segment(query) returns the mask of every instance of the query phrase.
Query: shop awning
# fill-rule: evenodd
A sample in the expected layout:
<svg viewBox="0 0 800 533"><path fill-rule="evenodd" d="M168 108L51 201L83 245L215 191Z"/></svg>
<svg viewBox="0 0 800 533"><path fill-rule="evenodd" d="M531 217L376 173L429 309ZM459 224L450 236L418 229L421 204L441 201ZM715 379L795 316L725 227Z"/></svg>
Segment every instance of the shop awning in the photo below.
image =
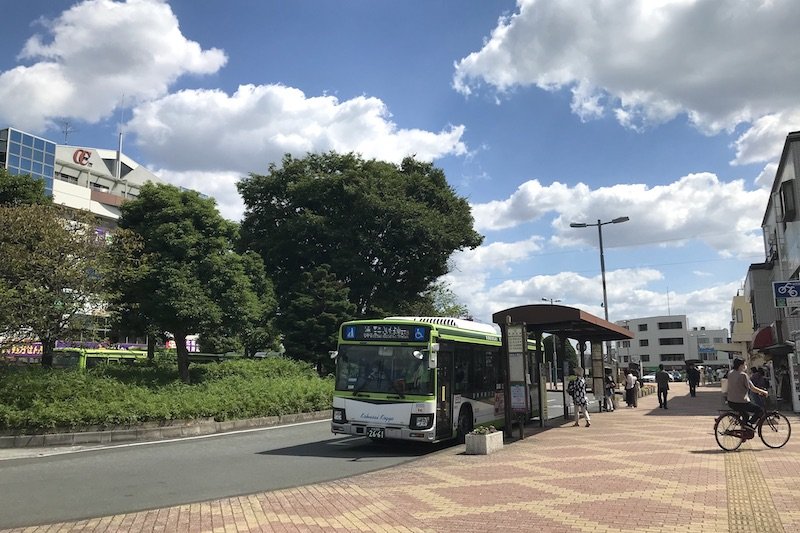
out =
<svg viewBox="0 0 800 533"><path fill-rule="evenodd" d="M762 350L773 346L777 344L777 337L775 328L771 325L757 329L752 336L752 349L757 350Z"/></svg>

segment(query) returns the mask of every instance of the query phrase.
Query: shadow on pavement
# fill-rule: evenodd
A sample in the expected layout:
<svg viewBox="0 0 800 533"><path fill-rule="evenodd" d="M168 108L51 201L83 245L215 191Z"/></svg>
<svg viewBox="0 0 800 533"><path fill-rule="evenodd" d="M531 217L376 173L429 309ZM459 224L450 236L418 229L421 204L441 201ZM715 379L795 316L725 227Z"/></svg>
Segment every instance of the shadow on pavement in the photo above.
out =
<svg viewBox="0 0 800 533"><path fill-rule="evenodd" d="M389 440L374 442L364 437L345 437L329 439L325 441L315 442L256 452L260 455L271 456L318 457L348 459L355 461L364 461L372 458L395 457L406 457L410 458L419 457L453 446L455 442L449 442L433 444Z"/></svg>

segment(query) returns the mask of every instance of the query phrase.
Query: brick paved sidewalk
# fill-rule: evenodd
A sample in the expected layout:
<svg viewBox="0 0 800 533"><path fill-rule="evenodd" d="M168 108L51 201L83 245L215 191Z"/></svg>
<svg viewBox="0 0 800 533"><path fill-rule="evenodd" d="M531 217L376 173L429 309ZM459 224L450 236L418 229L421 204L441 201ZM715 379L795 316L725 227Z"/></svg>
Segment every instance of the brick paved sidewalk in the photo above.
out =
<svg viewBox="0 0 800 533"><path fill-rule="evenodd" d="M800 437L793 438L782 450L769 450L758 439L746 442L738 452L724 453L717 447L712 430L713 420L721 406L719 388L698 388L697 398L689 398L686 383L673 383L668 410L659 409L655 395L640 399L638 409L621 408L612 413L593 413L591 427L572 427L572 422L550 421L554 427L543 430L528 428L524 441L508 442L500 452L487 456L466 456L463 446L455 446L396 467L333 482L136 513L9 531L191 531L280 531L434 531L482 532L486 530L556 532L684 531L688 532L735 531L795 531L800 529L800 483ZM800 420L792 415L789 420L800 429Z"/></svg>

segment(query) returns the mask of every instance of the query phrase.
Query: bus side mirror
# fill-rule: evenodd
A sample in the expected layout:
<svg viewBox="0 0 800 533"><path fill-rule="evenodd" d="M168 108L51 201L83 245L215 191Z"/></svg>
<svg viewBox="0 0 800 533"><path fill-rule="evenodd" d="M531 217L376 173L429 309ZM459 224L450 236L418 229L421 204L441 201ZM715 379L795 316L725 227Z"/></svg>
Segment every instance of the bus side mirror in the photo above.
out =
<svg viewBox="0 0 800 533"><path fill-rule="evenodd" d="M328 352L331 359L336 359L338 355L338 351L330 351Z"/></svg>
<svg viewBox="0 0 800 533"><path fill-rule="evenodd" d="M437 368L437 352L431 350L428 361L428 367L429 369L433 369Z"/></svg>

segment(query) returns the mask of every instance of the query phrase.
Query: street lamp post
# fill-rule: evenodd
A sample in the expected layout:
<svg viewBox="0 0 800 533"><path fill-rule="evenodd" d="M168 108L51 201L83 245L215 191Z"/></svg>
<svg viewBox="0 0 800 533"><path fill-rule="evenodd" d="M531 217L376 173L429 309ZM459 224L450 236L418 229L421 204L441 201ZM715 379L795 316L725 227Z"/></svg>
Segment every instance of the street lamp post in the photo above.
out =
<svg viewBox="0 0 800 533"><path fill-rule="evenodd" d="M605 320L608 321L608 312L607 293L605 272L604 253L602 233L602 225L615 224L629 221L629 217L625 216L616 218L610 221L602 222L599 218L596 223L570 223L570 227L575 228L583 228L596 226L598 229L601 271L601 275L603 292L603 304Z"/></svg>
<svg viewBox="0 0 800 533"><path fill-rule="evenodd" d="M570 223L570 227L575 228L583 228L596 226L598 229L602 284L603 294L604 319L608 322L608 310L607 293L605 271L604 254L602 232L602 226L609 224L616 224L629 221L629 217L623 216L612 220L603 222L599 218L596 223ZM608 356L610 356L610 351L608 345L607 348Z"/></svg>

